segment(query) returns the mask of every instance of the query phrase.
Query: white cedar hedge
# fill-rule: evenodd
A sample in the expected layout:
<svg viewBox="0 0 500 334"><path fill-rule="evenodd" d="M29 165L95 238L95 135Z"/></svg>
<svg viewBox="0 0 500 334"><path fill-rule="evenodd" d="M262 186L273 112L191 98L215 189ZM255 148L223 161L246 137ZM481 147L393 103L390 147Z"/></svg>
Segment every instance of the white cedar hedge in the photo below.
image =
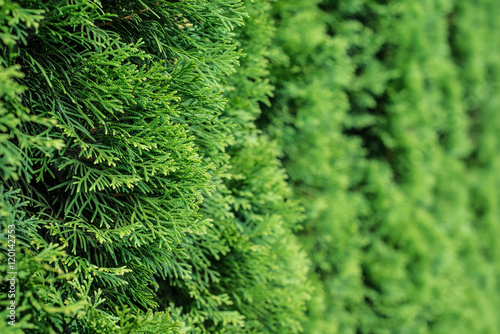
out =
<svg viewBox="0 0 500 334"><path fill-rule="evenodd" d="M308 307L307 333L491 333L500 331L500 324L494 310L498 309L499 245L494 241L499 235L499 179L497 174L500 126L498 113L500 68L497 16L500 8L491 1L481 1L473 5L466 1L398 1L385 3L370 0L348 1L297 1L277 1L273 12L277 22L271 70L272 82L276 84L275 97L261 119L261 126L279 141L284 153L284 161L297 197L303 199L307 217L302 239L314 265L310 279L318 286Z"/></svg>
<svg viewBox="0 0 500 334"><path fill-rule="evenodd" d="M8 325L6 276L0 279L0 332L20 333L491 333L500 331L496 310L500 307L499 189L500 78L499 7L495 0L375 1L292 0L64 1L0 0L0 208L2 245L7 245L7 225L16 225L18 286L16 327ZM1 247L0 270L7 273L7 247Z"/></svg>

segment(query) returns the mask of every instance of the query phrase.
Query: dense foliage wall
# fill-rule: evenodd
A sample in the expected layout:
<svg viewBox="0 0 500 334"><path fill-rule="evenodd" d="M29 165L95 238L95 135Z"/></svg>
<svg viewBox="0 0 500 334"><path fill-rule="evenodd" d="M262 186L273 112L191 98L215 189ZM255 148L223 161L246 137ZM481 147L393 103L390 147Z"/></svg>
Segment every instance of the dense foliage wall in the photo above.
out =
<svg viewBox="0 0 500 334"><path fill-rule="evenodd" d="M258 51L242 63L240 73L229 78L242 55L241 48L252 49L270 43L270 37L257 22L268 4L250 4L246 10L240 1L65 1L0 1L2 33L2 114L2 225L16 225L18 278L16 327L7 323L7 293L3 294L1 328L30 333L69 332L82 333L139 332L172 333L264 332L296 333L301 330L307 287L305 280L308 264L293 233L301 213L298 205L290 199L291 191L276 156L279 148L252 125L260 104L271 92L265 78L265 51ZM248 31L233 32L248 16L247 11L255 15L246 22L256 35Z"/></svg>
<svg viewBox="0 0 500 334"><path fill-rule="evenodd" d="M21 333L492 333L500 331L496 310L500 307L499 189L500 78L499 7L494 0L374 1L297 0L63 1L0 0L0 215L2 225L0 263L0 332ZM16 326L9 325L9 265L7 251L16 251ZM14 229L16 246L8 244Z"/></svg>
<svg viewBox="0 0 500 334"><path fill-rule="evenodd" d="M500 9L491 0L473 4L465 1L398 1L385 4L375 1L297 1L277 1L273 12L278 25L271 71L276 90L272 105L260 120L261 126L278 139L285 155L284 160L297 196L303 199L307 218L303 239L313 262L312 279L319 285L309 305L308 333L491 333L500 329L497 315L500 260L495 240L498 236L498 176L493 176L497 168L499 122L498 117L499 88L498 25L494 18Z"/></svg>

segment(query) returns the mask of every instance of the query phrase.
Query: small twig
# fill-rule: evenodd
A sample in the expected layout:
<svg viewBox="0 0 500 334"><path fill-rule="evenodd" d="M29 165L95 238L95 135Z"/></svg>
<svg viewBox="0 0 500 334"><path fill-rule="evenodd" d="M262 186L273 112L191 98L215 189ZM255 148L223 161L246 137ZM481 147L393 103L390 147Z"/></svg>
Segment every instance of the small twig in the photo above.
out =
<svg viewBox="0 0 500 334"><path fill-rule="evenodd" d="M145 12L149 11L149 9L145 9L142 9L138 12L136 12L130 15L128 15L122 18L117 18L117 19L113 21L107 22L100 24L96 25L99 27L106 26L111 26L115 23L119 21L128 20L133 20L134 15L138 15ZM156 1L158 2L153 3L153 5L158 5L162 2L160 1Z"/></svg>

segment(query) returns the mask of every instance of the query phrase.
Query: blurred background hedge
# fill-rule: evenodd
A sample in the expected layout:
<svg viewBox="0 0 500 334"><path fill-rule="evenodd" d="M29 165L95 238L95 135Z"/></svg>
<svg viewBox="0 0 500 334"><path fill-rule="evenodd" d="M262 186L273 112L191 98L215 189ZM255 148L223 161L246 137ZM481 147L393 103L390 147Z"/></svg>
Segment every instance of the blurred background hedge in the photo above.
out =
<svg viewBox="0 0 500 334"><path fill-rule="evenodd" d="M308 307L308 321L305 326L308 333L494 333L500 330L497 314L499 283L499 200L498 154L500 146L499 89L499 26L495 19L500 7L492 1L482 1L472 4L466 1L399 1L386 4L379 1L278 1L272 10L277 23L271 70L272 83L276 86L275 96L259 121L262 127L279 141L296 196L304 202L307 216L301 237L313 263L310 279L318 286Z"/></svg>
<svg viewBox="0 0 500 334"><path fill-rule="evenodd" d="M7 225L16 225L16 327L8 324L6 275L0 282L0 332L21 333L500 333L500 246L495 242L500 233L500 114L500 6L491 0L359 1L308 0L58 1L0 0L0 209L2 229L1 271L7 273Z"/></svg>

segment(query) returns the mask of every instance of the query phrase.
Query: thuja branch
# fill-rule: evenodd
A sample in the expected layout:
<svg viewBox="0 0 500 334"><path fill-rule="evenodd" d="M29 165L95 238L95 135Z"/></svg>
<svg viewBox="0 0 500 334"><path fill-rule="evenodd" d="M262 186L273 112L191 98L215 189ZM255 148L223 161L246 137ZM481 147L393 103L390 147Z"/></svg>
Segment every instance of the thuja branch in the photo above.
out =
<svg viewBox="0 0 500 334"><path fill-rule="evenodd" d="M117 18L117 19L113 21L107 22L100 24L96 25L99 27L108 26L112 26L114 23L125 20L133 20L134 16L137 15L144 13L150 10L148 9L150 8L144 8L139 11L126 16L121 18ZM161 3L161 1L156 1L158 2L153 3L153 5L160 5Z"/></svg>

